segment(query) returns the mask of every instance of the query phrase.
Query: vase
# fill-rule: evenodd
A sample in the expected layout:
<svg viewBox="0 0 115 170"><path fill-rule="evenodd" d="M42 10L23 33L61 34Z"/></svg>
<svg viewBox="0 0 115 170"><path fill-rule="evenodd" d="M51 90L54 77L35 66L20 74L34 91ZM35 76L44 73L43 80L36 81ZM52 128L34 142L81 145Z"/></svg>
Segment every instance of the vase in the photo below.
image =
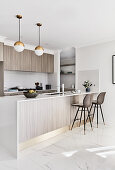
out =
<svg viewBox="0 0 115 170"><path fill-rule="evenodd" d="M90 88L88 88L90 87L86 88L86 92L90 92Z"/></svg>

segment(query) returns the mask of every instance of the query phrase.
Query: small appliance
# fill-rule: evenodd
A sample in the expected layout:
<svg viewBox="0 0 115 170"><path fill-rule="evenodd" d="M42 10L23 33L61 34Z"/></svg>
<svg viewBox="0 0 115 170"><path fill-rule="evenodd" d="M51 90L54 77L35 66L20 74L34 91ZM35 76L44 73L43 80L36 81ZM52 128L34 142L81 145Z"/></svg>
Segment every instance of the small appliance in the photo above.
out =
<svg viewBox="0 0 115 170"><path fill-rule="evenodd" d="M48 89L46 90L51 89L51 84L46 84L46 89Z"/></svg>

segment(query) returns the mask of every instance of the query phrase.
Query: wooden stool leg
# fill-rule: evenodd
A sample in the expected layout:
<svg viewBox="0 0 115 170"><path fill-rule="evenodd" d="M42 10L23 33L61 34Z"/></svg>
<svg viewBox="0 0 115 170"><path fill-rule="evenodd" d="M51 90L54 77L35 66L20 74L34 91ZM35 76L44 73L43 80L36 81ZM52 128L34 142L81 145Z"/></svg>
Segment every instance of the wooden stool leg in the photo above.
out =
<svg viewBox="0 0 115 170"><path fill-rule="evenodd" d="M95 103L93 115L93 119L94 119L95 112L96 106L96 105ZM91 121L93 122L93 120Z"/></svg>
<svg viewBox="0 0 115 170"><path fill-rule="evenodd" d="M100 108L103 121L104 125L105 125L104 117L103 114L101 105L100 104Z"/></svg>
<svg viewBox="0 0 115 170"><path fill-rule="evenodd" d="M92 104L90 109L89 114L90 116L93 106L93 104ZM92 119L92 121L93 121L93 120Z"/></svg>
<svg viewBox="0 0 115 170"><path fill-rule="evenodd" d="M87 107L88 115L88 116L90 123L92 129L92 124L90 116L90 112Z"/></svg>
<svg viewBox="0 0 115 170"><path fill-rule="evenodd" d="M80 128L82 116L83 111L83 107L82 107L80 119L79 126Z"/></svg>
<svg viewBox="0 0 115 170"><path fill-rule="evenodd" d="M98 103L97 105L97 129L98 127Z"/></svg>
<svg viewBox="0 0 115 170"><path fill-rule="evenodd" d="M79 110L79 106L75 116L71 129L71 131L73 127L76 120L77 115L78 115Z"/></svg>
<svg viewBox="0 0 115 170"><path fill-rule="evenodd" d="M84 136L85 134L85 107L84 109Z"/></svg>
<svg viewBox="0 0 115 170"><path fill-rule="evenodd" d="M90 115L93 105L92 103L89 113ZM86 124L89 118L89 116L87 116L86 122Z"/></svg>

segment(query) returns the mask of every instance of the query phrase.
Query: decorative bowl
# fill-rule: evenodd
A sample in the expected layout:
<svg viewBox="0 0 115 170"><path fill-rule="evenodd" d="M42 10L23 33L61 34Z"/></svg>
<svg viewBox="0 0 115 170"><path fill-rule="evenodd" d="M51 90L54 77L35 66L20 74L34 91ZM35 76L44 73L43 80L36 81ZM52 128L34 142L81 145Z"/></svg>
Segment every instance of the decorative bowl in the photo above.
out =
<svg viewBox="0 0 115 170"><path fill-rule="evenodd" d="M36 98L38 94L37 92L32 93L28 92L23 92L24 96L27 98Z"/></svg>

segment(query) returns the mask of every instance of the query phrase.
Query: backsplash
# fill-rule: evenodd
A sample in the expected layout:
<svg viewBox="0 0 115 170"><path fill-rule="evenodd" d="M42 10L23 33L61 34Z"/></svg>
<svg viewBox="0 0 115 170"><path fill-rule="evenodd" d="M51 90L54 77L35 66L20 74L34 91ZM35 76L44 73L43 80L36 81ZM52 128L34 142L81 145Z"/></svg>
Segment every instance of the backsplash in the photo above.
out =
<svg viewBox="0 0 115 170"><path fill-rule="evenodd" d="M18 86L21 86L25 88L34 88L35 86L35 82L39 82L42 83L43 89L45 89L45 85L48 84L48 75L47 73L43 73L27 72L11 71L5 71L4 74L4 86L5 90L7 88Z"/></svg>
<svg viewBox="0 0 115 170"><path fill-rule="evenodd" d="M57 73L52 73L54 74L48 74L48 84L51 84L51 88L53 89L57 89Z"/></svg>

